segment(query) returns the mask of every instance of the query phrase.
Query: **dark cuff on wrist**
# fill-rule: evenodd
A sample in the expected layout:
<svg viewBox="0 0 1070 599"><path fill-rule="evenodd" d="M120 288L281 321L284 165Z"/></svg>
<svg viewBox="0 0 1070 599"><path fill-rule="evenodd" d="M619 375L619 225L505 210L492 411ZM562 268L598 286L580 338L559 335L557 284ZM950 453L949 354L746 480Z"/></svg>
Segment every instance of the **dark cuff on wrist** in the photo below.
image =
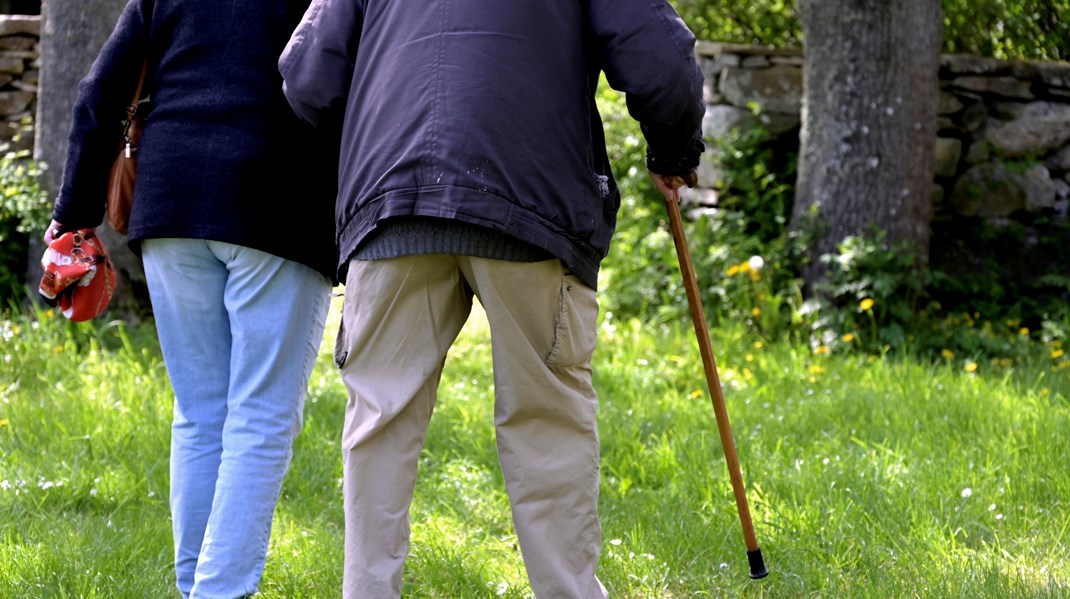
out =
<svg viewBox="0 0 1070 599"><path fill-rule="evenodd" d="M664 176L686 176L696 169L699 163L701 153L706 149L702 141L696 140L693 148L684 157L675 157L657 156L648 148L646 155L646 164L649 171Z"/></svg>

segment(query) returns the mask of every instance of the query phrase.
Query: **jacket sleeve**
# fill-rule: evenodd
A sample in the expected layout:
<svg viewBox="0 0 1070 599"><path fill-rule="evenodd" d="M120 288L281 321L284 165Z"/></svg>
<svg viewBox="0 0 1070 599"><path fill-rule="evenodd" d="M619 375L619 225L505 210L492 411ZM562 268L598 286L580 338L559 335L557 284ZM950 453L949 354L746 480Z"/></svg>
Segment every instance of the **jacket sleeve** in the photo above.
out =
<svg viewBox="0 0 1070 599"><path fill-rule="evenodd" d="M290 105L299 118L320 129L333 129L341 126L344 115L363 23L363 2L354 0L313 0L300 23L293 33L279 60L279 69L283 79L283 91Z"/></svg>
<svg viewBox="0 0 1070 599"><path fill-rule="evenodd" d="M647 143L647 166L653 172L667 176L687 174L697 166L703 149L701 124L705 109L703 97L703 76L694 54L695 37L666 0L590 0L588 10L589 26L598 46L600 66L612 88L625 94L630 115L638 121Z"/></svg>
<svg viewBox="0 0 1070 599"><path fill-rule="evenodd" d="M60 189L54 205L52 217L69 228L95 227L103 221L108 175L120 145L126 108L133 98L142 65L148 51L152 0L136 0L128 3L89 71L79 84Z"/></svg>

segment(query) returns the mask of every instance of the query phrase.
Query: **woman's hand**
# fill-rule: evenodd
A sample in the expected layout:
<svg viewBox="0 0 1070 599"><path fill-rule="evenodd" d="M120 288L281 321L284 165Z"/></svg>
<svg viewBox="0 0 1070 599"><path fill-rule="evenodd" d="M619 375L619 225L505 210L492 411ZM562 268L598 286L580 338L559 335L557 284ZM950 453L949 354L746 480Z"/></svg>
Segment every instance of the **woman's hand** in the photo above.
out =
<svg viewBox="0 0 1070 599"><path fill-rule="evenodd" d="M63 228L63 224L53 219L48 226L44 234L43 239L46 245L51 244L55 237L58 237Z"/></svg>

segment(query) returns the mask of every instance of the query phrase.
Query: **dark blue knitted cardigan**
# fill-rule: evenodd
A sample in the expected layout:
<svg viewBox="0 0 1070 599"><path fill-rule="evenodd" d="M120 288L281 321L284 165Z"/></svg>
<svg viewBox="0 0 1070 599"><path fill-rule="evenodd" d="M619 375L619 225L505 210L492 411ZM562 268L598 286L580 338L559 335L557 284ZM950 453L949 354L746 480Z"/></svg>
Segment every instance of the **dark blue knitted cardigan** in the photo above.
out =
<svg viewBox="0 0 1070 599"><path fill-rule="evenodd" d="M121 124L147 51L149 110L138 153L138 172L128 242L136 253L142 239L170 237L211 239L247 246L308 265L335 280L337 260L333 220L338 145L297 120L284 98L276 61L310 0L130 0L86 78L80 84L61 187L52 216L67 228L96 226L102 223L107 175L121 135Z"/></svg>

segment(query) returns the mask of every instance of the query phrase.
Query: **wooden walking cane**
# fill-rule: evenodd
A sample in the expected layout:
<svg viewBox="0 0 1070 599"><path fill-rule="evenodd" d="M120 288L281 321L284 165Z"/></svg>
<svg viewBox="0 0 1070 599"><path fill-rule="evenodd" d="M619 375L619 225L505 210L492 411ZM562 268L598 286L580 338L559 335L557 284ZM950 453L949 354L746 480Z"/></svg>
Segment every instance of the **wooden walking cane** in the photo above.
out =
<svg viewBox="0 0 1070 599"><path fill-rule="evenodd" d="M758 579L769 575L754 532L734 441L730 426L705 317L682 223L679 207L679 195L676 189L670 194L664 194L664 198L691 314L711 396L721 441L734 493L746 544L751 578Z"/></svg>

